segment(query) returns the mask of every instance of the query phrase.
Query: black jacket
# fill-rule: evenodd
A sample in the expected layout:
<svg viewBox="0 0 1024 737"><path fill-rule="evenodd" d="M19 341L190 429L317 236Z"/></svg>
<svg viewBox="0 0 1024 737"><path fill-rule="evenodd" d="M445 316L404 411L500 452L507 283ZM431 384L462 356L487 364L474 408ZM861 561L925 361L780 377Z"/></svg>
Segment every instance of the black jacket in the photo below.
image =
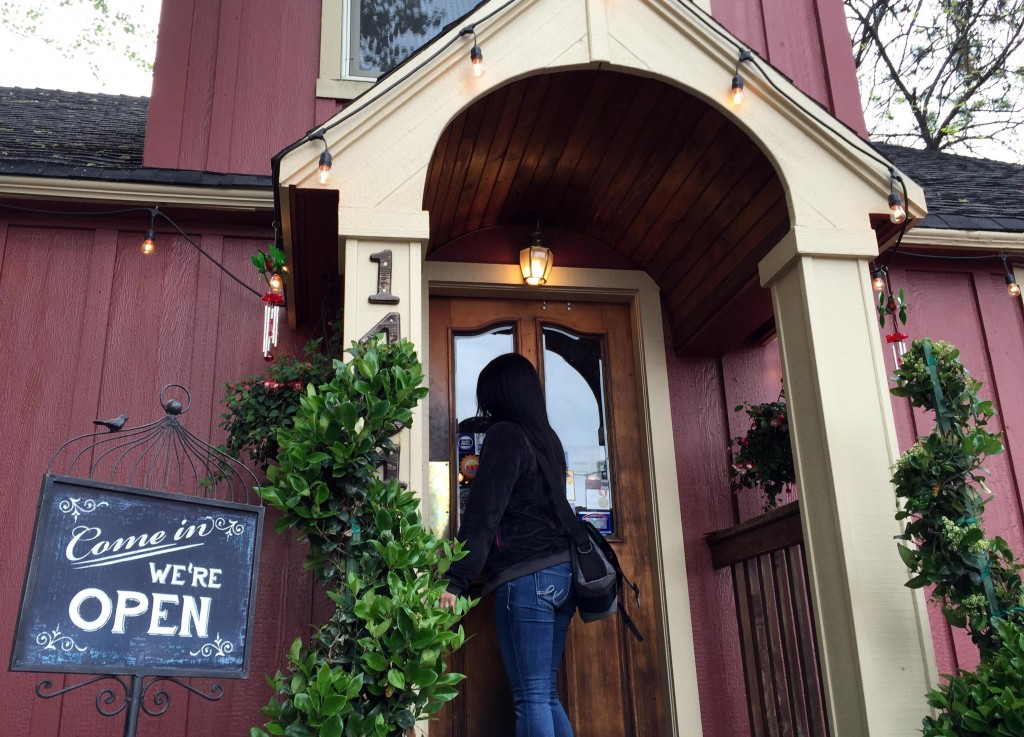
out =
<svg viewBox="0 0 1024 737"><path fill-rule="evenodd" d="M457 537L464 542L469 555L452 565L447 575L449 592L460 595L466 592L471 582L483 572L485 580L484 595L504 582L570 559L569 540L555 511L552 493L546 483L535 453L523 429L515 423L497 422L488 429L482 450L478 470L471 487L464 516Z"/></svg>

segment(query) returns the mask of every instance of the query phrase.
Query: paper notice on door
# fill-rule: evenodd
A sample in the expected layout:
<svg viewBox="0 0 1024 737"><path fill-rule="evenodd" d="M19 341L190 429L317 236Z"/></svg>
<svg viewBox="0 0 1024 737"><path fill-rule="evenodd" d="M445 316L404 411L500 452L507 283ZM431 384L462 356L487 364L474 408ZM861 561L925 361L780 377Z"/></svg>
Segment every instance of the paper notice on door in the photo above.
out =
<svg viewBox="0 0 1024 737"><path fill-rule="evenodd" d="M588 479L586 483L586 508L594 510L607 510L611 508L610 485L609 481L598 479Z"/></svg>

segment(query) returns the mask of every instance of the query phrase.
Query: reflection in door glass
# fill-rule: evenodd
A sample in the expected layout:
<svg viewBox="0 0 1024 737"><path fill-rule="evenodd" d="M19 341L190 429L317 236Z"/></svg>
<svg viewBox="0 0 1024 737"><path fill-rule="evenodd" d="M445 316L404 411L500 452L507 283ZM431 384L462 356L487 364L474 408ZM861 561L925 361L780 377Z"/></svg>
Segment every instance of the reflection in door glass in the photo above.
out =
<svg viewBox="0 0 1024 737"><path fill-rule="evenodd" d="M591 522L605 535L614 534L613 505L605 427L606 427L602 342L600 338L581 336L559 328L543 327L545 391L548 411L552 426L563 443L567 458L567 496L581 517Z"/></svg>
<svg viewBox="0 0 1024 737"><path fill-rule="evenodd" d="M476 385L480 372L491 360L500 355L514 351L514 328L507 325L491 328L481 333L454 336L454 369L457 464L457 480L458 496L456 508L457 512L454 529L459 528L470 486L475 475L484 435L476 421L477 410Z"/></svg>

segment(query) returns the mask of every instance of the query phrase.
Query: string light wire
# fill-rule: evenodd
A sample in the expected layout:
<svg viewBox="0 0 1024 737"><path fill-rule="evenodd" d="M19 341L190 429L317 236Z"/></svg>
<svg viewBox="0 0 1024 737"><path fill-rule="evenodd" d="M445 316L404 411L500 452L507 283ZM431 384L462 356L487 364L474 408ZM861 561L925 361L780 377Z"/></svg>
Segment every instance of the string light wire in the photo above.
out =
<svg viewBox="0 0 1024 737"><path fill-rule="evenodd" d="M158 208L134 207L94 212L51 210L16 205L0 202L0 208L24 213L63 217L105 217L135 213L147 213L152 219L158 216L162 219L201 254L225 274L241 286L261 299L262 293L248 285L202 248L195 240L182 230L178 224L169 216Z"/></svg>

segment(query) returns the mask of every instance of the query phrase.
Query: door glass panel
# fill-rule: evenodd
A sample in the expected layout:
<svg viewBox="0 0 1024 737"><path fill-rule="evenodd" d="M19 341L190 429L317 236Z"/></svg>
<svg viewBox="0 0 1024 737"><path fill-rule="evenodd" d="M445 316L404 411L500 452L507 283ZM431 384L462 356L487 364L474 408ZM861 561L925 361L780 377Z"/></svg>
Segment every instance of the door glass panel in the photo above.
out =
<svg viewBox="0 0 1024 737"><path fill-rule="evenodd" d="M455 335L453 352L455 377L456 458L457 499L454 529L458 530L472 481L475 476L484 435L477 418L476 386L480 372L491 360L500 355L514 351L514 328L511 324L490 328L480 333Z"/></svg>
<svg viewBox="0 0 1024 737"><path fill-rule="evenodd" d="M613 496L606 438L606 410L602 338L579 335L565 329L545 326L543 330L545 392L550 422L564 445L567 469L566 490L568 498L580 517L589 521L606 536L615 533Z"/></svg>

